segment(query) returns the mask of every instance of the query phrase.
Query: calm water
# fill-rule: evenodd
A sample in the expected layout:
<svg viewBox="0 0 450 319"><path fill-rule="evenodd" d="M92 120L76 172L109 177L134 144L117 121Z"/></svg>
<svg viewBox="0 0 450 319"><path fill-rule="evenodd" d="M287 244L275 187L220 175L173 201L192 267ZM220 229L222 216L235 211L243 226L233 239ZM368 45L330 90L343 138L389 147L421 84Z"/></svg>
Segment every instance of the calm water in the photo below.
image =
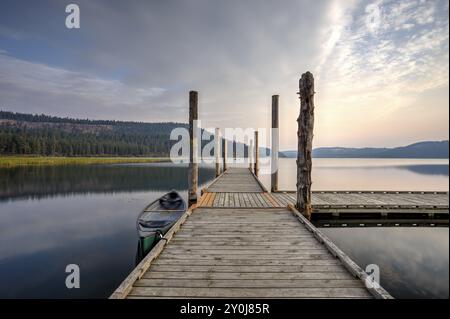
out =
<svg viewBox="0 0 450 319"><path fill-rule="evenodd" d="M425 160L417 159L330 159L319 158L313 159L312 184L313 190L398 190L443 191L448 191L449 187L449 161L440 159ZM279 159L279 190L295 190L296 180L296 164L295 159ZM267 175L261 177L265 185L270 185L270 177Z"/></svg>
<svg viewBox="0 0 450 319"><path fill-rule="evenodd" d="M166 164L75 166L71 167L31 167L7 169L0 169L0 297L15 298L55 297L60 298L93 297L106 298L134 267L137 244L135 225L136 217L144 206L171 189L176 189L186 196L187 180L187 169ZM374 263L380 266L382 285L397 297L409 297L448 298L449 266L449 237L448 228L336 228L323 230L363 268L368 264ZM426 160L314 159L314 189L329 190L369 189L376 190L448 190L448 161L436 160ZM280 159L280 189L295 189L295 159ZM79 264L81 271L81 288L69 290L65 286L65 266L72 263ZM203 167L200 171L200 183L204 184L213 178L214 170ZM263 181L267 184L268 176L262 176Z"/></svg>

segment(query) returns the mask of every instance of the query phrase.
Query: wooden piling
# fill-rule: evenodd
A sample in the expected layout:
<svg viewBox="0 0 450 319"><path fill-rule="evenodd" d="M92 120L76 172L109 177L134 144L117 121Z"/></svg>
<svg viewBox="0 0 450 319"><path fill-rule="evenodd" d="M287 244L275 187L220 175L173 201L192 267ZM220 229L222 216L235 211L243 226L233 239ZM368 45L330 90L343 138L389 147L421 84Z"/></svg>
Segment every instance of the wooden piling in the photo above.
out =
<svg viewBox="0 0 450 319"><path fill-rule="evenodd" d="M250 140L248 148L248 158L249 168L250 170L252 169L252 165L253 149L253 140Z"/></svg>
<svg viewBox="0 0 450 319"><path fill-rule="evenodd" d="M216 128L215 131L215 148L214 152L215 156L215 175L217 178L220 174L220 132L219 128Z"/></svg>
<svg viewBox="0 0 450 319"><path fill-rule="evenodd" d="M222 148L223 164L223 171L224 173L227 169L227 140L224 138L222 142Z"/></svg>
<svg viewBox="0 0 450 319"><path fill-rule="evenodd" d="M271 162L271 191L274 192L278 190L278 164L279 142L279 95L273 95L272 98L272 139Z"/></svg>
<svg viewBox="0 0 450 319"><path fill-rule="evenodd" d="M259 168L259 148L258 135L258 131L255 131L255 138L254 136L255 144L255 150L254 155L255 153L254 164L254 173L257 177L258 176Z"/></svg>
<svg viewBox="0 0 450 319"><path fill-rule="evenodd" d="M301 77L299 84L300 106L300 113L297 120L298 124L298 144L297 167L297 194L296 207L301 213L309 218L311 215L312 210L311 203L311 178L312 158L311 160L314 120L314 80L313 76L310 72L306 72Z"/></svg>
<svg viewBox="0 0 450 319"><path fill-rule="evenodd" d="M190 157L188 175L188 183L189 189L188 196L189 206L197 203L198 177L198 145L197 134L198 130L197 126L198 114L198 92L194 91L189 91L189 123L190 145Z"/></svg>

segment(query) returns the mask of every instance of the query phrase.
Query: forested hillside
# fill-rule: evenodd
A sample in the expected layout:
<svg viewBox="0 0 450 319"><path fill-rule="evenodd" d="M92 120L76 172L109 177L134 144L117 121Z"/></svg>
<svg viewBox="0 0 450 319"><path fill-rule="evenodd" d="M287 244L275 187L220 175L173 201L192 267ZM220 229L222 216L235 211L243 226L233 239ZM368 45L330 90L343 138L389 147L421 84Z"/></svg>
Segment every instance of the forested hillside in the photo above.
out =
<svg viewBox="0 0 450 319"><path fill-rule="evenodd" d="M148 123L76 119L55 117L44 115L33 115L0 111L0 154L7 155L21 155L28 154L52 156L168 156L171 145L176 141L170 141L170 132L177 127L188 127L182 123Z"/></svg>

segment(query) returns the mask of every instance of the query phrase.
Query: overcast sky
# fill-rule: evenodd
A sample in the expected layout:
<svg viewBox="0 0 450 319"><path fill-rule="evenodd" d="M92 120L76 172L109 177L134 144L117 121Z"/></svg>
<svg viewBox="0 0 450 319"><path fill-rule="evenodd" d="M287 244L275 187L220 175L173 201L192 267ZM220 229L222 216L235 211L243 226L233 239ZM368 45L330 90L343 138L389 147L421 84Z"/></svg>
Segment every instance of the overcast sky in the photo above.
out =
<svg viewBox="0 0 450 319"><path fill-rule="evenodd" d="M298 80L305 71L313 72L316 82L316 111L314 146L398 146L421 140L448 139L449 91L449 23L448 0L362 1L341 0L331 1L284 0L280 1L244 0L126 1L99 0L72 1L80 6L81 29L67 29L65 8L71 1L34 1L1 0L0 5L0 109L12 111L84 118L148 121L188 121L188 90L198 90L200 95L200 116L203 127L268 127L272 94L280 94L281 149L296 149L296 119L299 113Z"/></svg>

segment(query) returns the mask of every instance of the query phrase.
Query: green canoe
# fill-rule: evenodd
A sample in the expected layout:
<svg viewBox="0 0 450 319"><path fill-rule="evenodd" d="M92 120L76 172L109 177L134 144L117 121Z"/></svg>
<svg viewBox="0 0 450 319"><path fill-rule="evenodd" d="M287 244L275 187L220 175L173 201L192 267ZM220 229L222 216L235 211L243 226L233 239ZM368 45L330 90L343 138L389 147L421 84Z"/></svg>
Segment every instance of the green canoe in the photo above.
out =
<svg viewBox="0 0 450 319"><path fill-rule="evenodd" d="M187 207L185 202L178 192L174 191L171 191L153 202L142 211L137 220L137 229L139 237L139 242L138 253L142 259L157 243L186 211Z"/></svg>

